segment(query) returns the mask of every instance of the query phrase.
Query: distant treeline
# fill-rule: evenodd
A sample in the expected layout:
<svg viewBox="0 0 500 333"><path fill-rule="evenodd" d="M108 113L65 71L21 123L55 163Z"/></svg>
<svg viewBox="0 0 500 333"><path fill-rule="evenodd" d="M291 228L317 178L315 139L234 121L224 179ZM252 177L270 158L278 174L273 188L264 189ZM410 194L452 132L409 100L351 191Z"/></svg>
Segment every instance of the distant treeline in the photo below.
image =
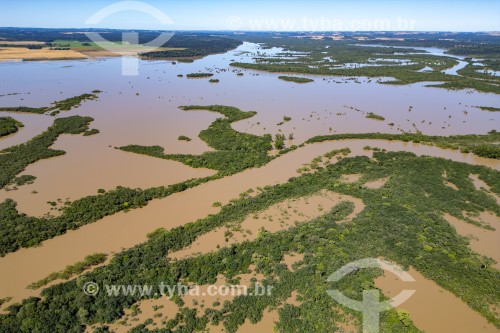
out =
<svg viewBox="0 0 500 333"><path fill-rule="evenodd" d="M94 32L98 33L107 40L113 42L118 42L123 40L123 33L130 32L137 32L139 35L139 43L141 44L149 42L155 39L160 35L161 31L139 30L141 31L129 30L99 29L52 29L30 28L0 28L0 40L11 41L39 41L48 43L49 47L55 40L75 41L86 43L93 42L82 32ZM143 56L150 58L175 57L186 57L205 56L209 54L220 53L226 52L240 45L240 41L230 38L225 34L214 32L193 32L184 31L178 32L167 42L162 46L170 48L182 48L187 50L155 52L146 53Z"/></svg>
<svg viewBox="0 0 500 333"><path fill-rule="evenodd" d="M40 44L42 45L38 44L4 44L0 43L0 47L15 47L33 49L41 49L46 45Z"/></svg>
<svg viewBox="0 0 500 333"><path fill-rule="evenodd" d="M176 35L164 45L173 48L187 48L184 50L154 51L141 54L141 56L149 58L163 58L186 57L196 57L205 56L210 54L223 53L235 48L242 44L242 42L222 36L201 36L197 35L191 36L180 36Z"/></svg>

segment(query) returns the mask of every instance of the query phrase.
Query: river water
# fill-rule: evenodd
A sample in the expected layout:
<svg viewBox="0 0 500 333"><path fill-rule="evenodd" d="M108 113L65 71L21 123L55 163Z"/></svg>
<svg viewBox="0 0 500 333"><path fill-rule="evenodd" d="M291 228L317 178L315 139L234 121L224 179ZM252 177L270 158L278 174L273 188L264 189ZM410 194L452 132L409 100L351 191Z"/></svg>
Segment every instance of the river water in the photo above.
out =
<svg viewBox="0 0 500 333"><path fill-rule="evenodd" d="M15 191L0 190L0 200L14 198L21 212L39 216L52 212L46 201L73 200L96 193L98 188L111 189L119 185L144 188L175 183L186 179L213 175L212 170L190 168L180 163L127 153L113 148L129 144L161 145L167 153L199 154L212 149L196 136L220 115L202 111L183 112L178 106L221 104L259 112L255 117L233 124L236 130L257 134L293 133L294 140L286 144L300 144L312 136L337 133L421 131L425 134L440 135L485 133L493 129L500 130L499 114L481 111L474 106L500 107L498 95L468 91L452 91L425 87L425 83L404 86L380 85L376 79L360 78L356 80L340 77L301 75L315 79L314 83L300 84L278 80L280 74L230 68L231 61L252 61L253 57L266 52L256 44L246 43L235 50L186 63L139 60L139 76L122 76L120 58L105 58L94 60L35 62L4 62L0 64L0 106L47 106L52 102L98 89L103 91L98 100L83 103L81 107L57 116L83 115L95 118L90 127L101 130L96 136L62 135L52 148L67 151L66 155L33 163L22 173L37 176L36 181ZM43 243L41 247L24 249L0 259L3 282L0 286L0 297L12 296L17 300L37 293L24 288L29 284L82 259L89 254L97 252L113 253L145 241L148 233L160 227L173 228L218 211L211 204L216 201L226 203L248 188L286 182L288 178L297 175L296 169L317 156L332 150L349 146L355 155L371 154L362 148L367 145L453 159L457 161L499 168L499 162L453 151L399 142L346 140L309 145L275 160L264 167L214 181L151 203L145 208L114 215ZM13 113L1 113L14 117L26 125L19 132L0 140L0 149L21 143L43 132L54 121L51 116ZM214 84L205 79L186 79L186 73L211 72L221 83ZM387 120L381 121L365 118L368 111L383 116ZM181 135L189 136L193 141L186 142L176 139ZM285 115L293 119L279 126Z"/></svg>

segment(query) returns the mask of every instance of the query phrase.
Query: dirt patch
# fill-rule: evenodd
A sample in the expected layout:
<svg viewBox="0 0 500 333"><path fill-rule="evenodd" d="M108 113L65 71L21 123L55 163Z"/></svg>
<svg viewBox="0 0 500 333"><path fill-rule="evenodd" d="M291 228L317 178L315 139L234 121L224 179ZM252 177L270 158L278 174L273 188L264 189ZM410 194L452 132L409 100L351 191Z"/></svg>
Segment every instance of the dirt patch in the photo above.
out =
<svg viewBox="0 0 500 333"><path fill-rule="evenodd" d="M410 268L409 273L415 280L415 282L403 282L394 275L386 272L382 277L375 279L375 285L382 290L385 295L389 297L394 297L403 290L407 289L416 291L407 301L396 308L399 309L404 309L408 311L412 320L417 327L428 333L441 333L445 332L464 333L476 332L493 333L498 332L495 326L487 322L487 320L473 310L461 300L450 292L442 288L434 282L426 278L413 268Z"/></svg>
<svg viewBox="0 0 500 333"><path fill-rule="evenodd" d="M257 323L251 323L247 318L244 323L244 324L239 327L237 331L239 333L271 332L274 332L276 323L279 322L279 315L278 310L282 305L286 304L290 304L296 306L301 305L297 300L298 292L293 291L290 297L278 307L278 309L264 309L262 320ZM209 326L209 332L226 332L222 325L217 326Z"/></svg>

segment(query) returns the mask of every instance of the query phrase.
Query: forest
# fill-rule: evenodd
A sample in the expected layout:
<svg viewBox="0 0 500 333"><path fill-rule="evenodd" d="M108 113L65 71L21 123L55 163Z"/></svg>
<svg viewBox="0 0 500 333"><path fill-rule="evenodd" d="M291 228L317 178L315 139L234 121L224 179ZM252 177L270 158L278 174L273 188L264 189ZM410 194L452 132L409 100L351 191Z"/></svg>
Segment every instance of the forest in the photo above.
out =
<svg viewBox="0 0 500 333"><path fill-rule="evenodd" d="M252 322L260 321L265 310L277 306L280 319L278 329L283 332L322 332L333 329L349 315L360 325L360 313L339 306L325 292L332 287L326 280L327 276L348 262L365 257L383 257L406 267L413 266L427 278L452 292L499 328L500 324L490 305L500 302L499 271L491 267L493 261L470 251L467 238L459 236L443 217L444 212L463 219L463 212L475 213L487 210L500 215L500 209L493 198L476 189L468 177L470 173L477 174L498 194L499 172L488 168L464 164L438 158L420 157L404 152L393 153L375 152L374 159L363 157L347 157L337 163L320 168L314 173L292 178L288 183L267 187L255 196L240 198L223 207L219 213L171 230L160 229L150 235L148 241L115 255L109 263L73 280L52 286L44 290L41 298L35 297L24 300L21 304L10 306L7 314L0 315L0 331L9 332L79 332L87 326L93 326L96 332L106 332L105 324L121 318L125 310L140 300L140 296L108 297L101 293L89 297L80 291L84 283L92 281L98 284L156 284L162 281L172 285L180 281L201 284L214 283L220 273L231 279L252 269L265 276L264 285L274 285L272 297L238 297L223 304L222 308L189 309L182 306L178 314L168 316L163 327L156 328L153 332L200 332L209 323L220 326L233 333L247 318ZM166 262L166 254L186 247L200 236L221 225L241 221L248 216L286 199L314 194L323 189L362 198L366 208L351 221L340 224L335 223L349 214L353 206L348 202L341 203L318 218L277 233L265 233L256 239L183 260ZM363 289L373 288L373 279L381 273L377 270L362 270L345 278L334 286L352 298L359 299ZM381 323L383 332L418 332L411 320L392 309L382 315ZM286 253L304 253L304 260L292 271L280 262ZM364 188L362 183L389 176L387 183L380 189ZM340 181L342 174L362 173L361 179L353 184ZM298 305L283 304L293 291L298 291L301 300ZM441 180L444 170L458 190L446 186ZM131 332L152 332L141 322Z"/></svg>
<svg viewBox="0 0 500 333"><path fill-rule="evenodd" d="M88 128L89 123L94 119L89 117L74 116L70 117L56 119L53 125L44 132L25 143L7 148L1 151L0 158L0 170L3 170L0 174L0 189L6 186L18 174L23 171L25 167L41 159L44 159L65 154L65 151L55 150L49 148L61 134L77 134L85 132Z"/></svg>
<svg viewBox="0 0 500 333"><path fill-rule="evenodd" d="M31 284L26 288L33 289L38 289L44 286L53 281L58 280L67 280L77 275L94 266L101 264L106 261L108 256L103 253L95 253L85 257L84 260L73 265L67 266L63 271L57 272L51 274L45 278Z"/></svg>
<svg viewBox="0 0 500 333"><path fill-rule="evenodd" d="M314 82L314 80L312 79L300 77L290 76L279 76L278 78L282 80L291 82L300 83L307 83Z"/></svg>
<svg viewBox="0 0 500 333"><path fill-rule="evenodd" d="M174 48L185 48L181 50L153 51L151 52L141 53L140 56L147 59L164 58L202 57L212 54L224 53L237 47L243 43L234 39L228 38L225 36L201 35L185 36L178 36L177 34L163 46Z"/></svg>
<svg viewBox="0 0 500 333"><path fill-rule="evenodd" d="M32 28L14 28L2 27L0 30L0 40L11 41L38 41L45 42L45 47L54 47L54 41L59 46L55 47L61 49L73 49L78 50L85 46L95 48L95 43L86 36L85 32L99 33L107 40L111 42L122 42L124 33L138 32L139 36L139 44L143 44L151 41L158 37L160 33L159 31L145 30L90 29L54 29ZM226 33L214 32L175 31L173 37L160 47L169 48L176 48L180 50L157 51L142 53L141 56L147 59L166 58L203 57L211 54L224 53L239 46L243 42L229 37ZM79 42L78 45L72 42ZM33 45L38 48L40 45Z"/></svg>
<svg viewBox="0 0 500 333"><path fill-rule="evenodd" d="M203 110L220 113L225 117L217 119L207 129L200 132L200 138L216 150L199 155L165 154L163 148L158 146L149 147L133 145L118 148L126 151L179 161L193 167L205 167L219 171L213 176L190 180L165 187L161 186L144 190L119 187L113 190L69 202L61 208L62 215L52 218L38 218L18 213L14 200L7 200L0 204L0 257L21 248L35 246L43 241L116 213L142 207L152 200L170 195L199 185L203 183L239 172L249 168L262 166L277 157L298 147L284 147L284 138L277 136L274 142L270 134L259 136L237 132L230 125L236 121L253 117L257 112L251 111L246 112L234 107L214 105L212 106L187 106L181 107L184 111ZM47 131L24 144L4 150L5 154L0 154L0 166L6 166L0 180L3 187L17 183L16 176L28 165L40 159L62 155L64 151L55 151L48 148L61 133L86 133L93 118L74 116L57 119ZM498 144L500 134L495 130L486 135L470 135L445 137L416 134L384 134L380 133L364 134L344 134L312 137L305 144L331 140L354 139L384 139L427 144L449 149L459 149L463 152L472 152L479 156L500 159L500 149ZM273 143L276 148L281 150L277 156L269 156L268 152L273 148ZM30 176L26 181L33 181Z"/></svg>
<svg viewBox="0 0 500 333"><path fill-rule="evenodd" d="M212 204L214 213L174 228L161 228L151 232L143 243L110 254L95 253L36 279L28 287L35 295L7 307L8 298L0 299L0 333L97 333L112 332L108 325L123 320L132 333L180 333L205 332L213 325L222 331L236 332L244 323L259 323L269 309L275 311L280 319L272 329L277 332L343 332L342 324L350 321L361 331L362 315L334 301L326 291L336 288L349 297L360 301L365 290L376 288L373 280L383 273L378 269L357 269L336 284L326 281L329 275L349 262L364 258L384 258L406 268L413 267L430 281L455 295L462 302L499 329L500 271L495 268L495 260L471 250L471 237L461 237L445 217L450 215L476 227L491 230L491 226L476 220L480 213L489 212L500 219L500 207L493 194L500 195L500 170L405 152L390 152L366 146L374 157L352 156L348 147L327 152L297 170L297 174L285 182L248 190L225 204L217 201ZM426 81L429 86L451 89L469 89L498 94L500 79L484 72L490 69L499 70L498 38L484 33L403 33L405 41L376 39L398 38L402 35L390 32L347 32L343 41L309 39L310 33L272 33L184 32L180 31L164 46L178 49L140 54L146 60L170 58L187 63L204 56L233 50L244 41L260 42L264 48L282 47L283 51L266 58L258 54L253 63L233 62L231 66L282 73L394 78L376 81L385 84L409 84ZM323 135L312 137L299 146L292 145L293 133L283 134L287 126L292 127L299 116L292 110L280 111L275 119L280 132L255 135L233 129L237 121L255 119L257 112L224 105L186 105L179 108L185 112L214 112L219 117L199 133L199 138L213 150L198 155L174 153L166 146L128 145L108 148L179 162L194 168L208 168L216 171L215 175L147 189L120 187L110 190L96 189L94 194L71 201L52 198L56 216L28 216L11 198L0 202L0 258L22 249L39 246L45 241L118 213L142 208L149 203L252 168L258 168L291 151L314 143L352 139L379 139L418 143L500 160L500 132L493 130L483 135L429 136L420 132L399 134L367 133ZM45 131L24 143L0 151L0 189L9 190L37 181L35 176L21 174L28 166L41 160L64 155L64 151L51 148L61 135L72 134L86 136L99 134L99 130L91 127L94 118L79 116L53 117L99 98L101 91L95 90L39 107L0 107L0 111L38 114L54 121ZM109 297L103 291L105 285L212 284L224 276L229 283L237 283L248 273L256 273L264 286L273 286L273 295L260 297L239 296L225 302L205 303L195 309L178 297L171 299L179 309L176 313L166 313L153 308L162 324L153 324L152 318L138 320L139 303L152 296L133 295ZM168 256L198 243L201 237L222 227L241 228L243 220L258 218L273 205L282 203L281 215L293 209L286 201L312 197L325 191L345 195L362 201L364 209L356 215L353 201L339 201L330 209L317 208L318 216L273 233L262 227L255 235L235 244L221 243L215 250L177 259ZM46 46L61 49L93 45L81 29L0 28L0 41L44 41ZM389 333L421 333L406 311L391 309L380 317L381 331ZM469 63L454 76L443 73L459 63L453 57L440 57L414 50L411 46L445 47L448 53L484 58L477 67L469 57L465 61ZM0 138L17 132L24 125L11 117L0 117ZM102 33L110 41L121 41L124 30L102 29L84 29ZM174 72L173 77L210 78L213 74L195 67L192 74ZM310 78L280 74L279 79L296 83L315 82ZM81 291L87 282L95 282L102 292L91 296ZM173 139L178 146L194 145L187 129L189 136L176 134ZM151 41L159 31L140 31L140 42ZM290 267L283 260L291 253L301 258ZM477 175L489 190L477 188L470 175ZM301 86L274 80L293 89L314 88L315 84ZM485 112L499 112L492 106L469 105ZM385 117L369 112L366 118L383 121ZM367 184L381 180L384 184L374 189ZM381 47L365 47L359 44L370 42ZM235 69L236 75L254 75ZM352 175L360 176L351 182L344 180ZM218 83L217 78L197 83ZM294 302L289 302L291 295L298 295ZM252 280L250 292L257 288ZM270 225L273 216L265 216ZM366 36L369 42L356 39ZM185 85L195 80L182 80Z"/></svg>
<svg viewBox="0 0 500 333"><path fill-rule="evenodd" d="M417 133L391 134L381 133L337 134L313 137L306 141L306 143L313 143L333 140L352 139L374 139L395 140L432 145L445 149L450 149L459 150L464 153L471 152L478 156L496 159L500 159L500 144L498 143L500 139L500 132L493 130L485 135L475 135L435 136L430 136Z"/></svg>
<svg viewBox="0 0 500 333"><path fill-rule="evenodd" d="M290 36L283 36L279 39L267 36L248 36L248 40L262 43L266 49L274 47L283 48L283 52L271 57L258 57L254 59L256 63L239 62L235 61L230 64L234 67L280 73L294 73L359 77L381 78L377 83L388 84L405 85L420 82L426 82L428 86L449 89L473 89L478 91L499 94L498 77L491 75L476 72L476 70L497 68L498 57L494 55L482 56L482 67L473 68L470 58L468 67L458 71L458 75L445 74L443 71L457 65L458 61L453 58L429 54L422 50L411 49L410 46L418 46L411 43L395 43L377 40L372 40L361 42L349 40L333 41L328 39L320 40L312 40L308 38L297 38ZM379 47L367 46L363 44L383 44ZM397 48L391 48L390 45L401 46ZM423 71L427 67L433 70ZM301 57L293 57L298 53ZM499 46L490 46L494 49Z"/></svg>
<svg viewBox="0 0 500 333"><path fill-rule="evenodd" d="M215 74L209 73L191 73L186 75L187 78L205 78L213 76Z"/></svg>
<svg viewBox="0 0 500 333"><path fill-rule="evenodd" d="M0 107L0 112L16 112L27 113L44 114L50 112L49 115L54 116L58 114L62 111L68 111L74 108L78 108L83 102L91 100L98 100L98 94L102 92L98 90L95 90L91 93L87 93L72 97L62 100L51 103L51 106L45 107L27 107L23 106L11 107Z"/></svg>
<svg viewBox="0 0 500 333"><path fill-rule="evenodd" d="M246 133L241 133L236 131L231 127L231 123L252 117L257 113L253 111L246 112L234 107L215 105L210 106L181 106L180 108L185 111L198 110L204 110L222 114L225 118L219 118L212 123L209 128L200 132L199 137L215 150L199 155L177 154L166 154L163 147L157 146L149 146L149 147L134 145L125 146L120 148L122 150L167 159L179 161L189 166L197 168L208 168L217 170L219 176L227 176L244 170L251 167L258 167L264 165L273 158L266 153L272 149L272 138L270 134L262 136L258 136Z"/></svg>
<svg viewBox="0 0 500 333"><path fill-rule="evenodd" d="M22 123L10 117L0 117L0 138L17 132L20 128L24 126Z"/></svg>

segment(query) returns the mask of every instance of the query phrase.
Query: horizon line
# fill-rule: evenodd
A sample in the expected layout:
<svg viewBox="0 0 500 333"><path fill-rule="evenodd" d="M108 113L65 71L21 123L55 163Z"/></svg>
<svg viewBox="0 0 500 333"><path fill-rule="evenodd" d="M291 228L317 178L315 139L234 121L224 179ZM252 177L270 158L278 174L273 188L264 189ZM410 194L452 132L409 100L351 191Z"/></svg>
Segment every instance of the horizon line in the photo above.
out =
<svg viewBox="0 0 500 333"><path fill-rule="evenodd" d="M168 32L172 31L185 32L191 32L195 31L200 32L228 32L249 33L253 32L276 33L325 33L329 32L336 33L347 33L345 32L354 33L379 32L388 33L386 32L422 33L500 33L500 30L476 30L472 31L458 30L238 30L216 29L170 29L166 30L162 29L147 29L139 28L135 29L127 28L107 28L103 27L99 28L81 28L59 27L55 28L51 27L33 27L21 26L17 27L9 26L1 26L0 29L36 29L59 30L104 30L127 31L149 31Z"/></svg>

